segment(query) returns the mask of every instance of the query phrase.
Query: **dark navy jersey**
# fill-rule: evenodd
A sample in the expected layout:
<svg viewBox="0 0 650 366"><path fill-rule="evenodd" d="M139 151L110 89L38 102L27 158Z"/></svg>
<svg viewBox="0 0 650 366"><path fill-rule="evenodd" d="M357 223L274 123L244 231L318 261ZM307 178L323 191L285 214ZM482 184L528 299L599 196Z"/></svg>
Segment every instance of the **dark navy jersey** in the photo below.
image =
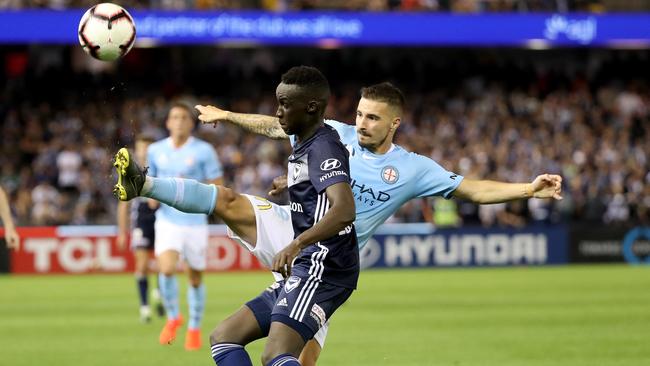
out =
<svg viewBox="0 0 650 366"><path fill-rule="evenodd" d="M148 198L139 197L131 201L131 210L130 214L131 220L131 227L134 229L138 228L145 232L154 231L155 215L155 210L151 209L148 205Z"/></svg>
<svg viewBox="0 0 650 366"><path fill-rule="evenodd" d="M293 154L289 157L288 182L294 238L313 226L324 217L329 209L329 204L326 192L326 187L343 182L349 185L350 179L348 152L341 142L337 133L332 127L325 125L316 131L314 135L305 141L295 144ZM313 277L314 280L348 288L356 288L359 271L359 260L356 233L352 224L334 236L323 241L310 245L303 249L293 263L292 274L302 278Z"/></svg>

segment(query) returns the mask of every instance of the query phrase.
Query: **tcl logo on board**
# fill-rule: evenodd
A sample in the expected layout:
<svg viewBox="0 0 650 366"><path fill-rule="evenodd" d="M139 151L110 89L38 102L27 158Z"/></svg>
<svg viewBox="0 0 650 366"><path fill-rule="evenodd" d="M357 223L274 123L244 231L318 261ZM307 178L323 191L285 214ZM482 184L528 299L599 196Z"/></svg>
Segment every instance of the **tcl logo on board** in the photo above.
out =
<svg viewBox="0 0 650 366"><path fill-rule="evenodd" d="M127 261L124 255L113 255L112 246L110 238L101 238L93 239L80 237L62 238L28 238L24 240L23 249L27 254L33 256L33 261L29 263L22 263L16 270L20 272L33 270L35 272L45 273L50 272L65 272L74 273L87 272L94 269L110 272L122 272L127 270Z"/></svg>
<svg viewBox="0 0 650 366"><path fill-rule="evenodd" d="M100 272L127 272L133 270L133 263L132 252L128 250L118 251L114 236L92 238L94 237L24 237L20 251L12 253L12 273L77 273ZM210 272L238 270L258 270L263 268L257 259L248 251L229 238L219 235L210 237L206 255L207 266L206 270Z"/></svg>

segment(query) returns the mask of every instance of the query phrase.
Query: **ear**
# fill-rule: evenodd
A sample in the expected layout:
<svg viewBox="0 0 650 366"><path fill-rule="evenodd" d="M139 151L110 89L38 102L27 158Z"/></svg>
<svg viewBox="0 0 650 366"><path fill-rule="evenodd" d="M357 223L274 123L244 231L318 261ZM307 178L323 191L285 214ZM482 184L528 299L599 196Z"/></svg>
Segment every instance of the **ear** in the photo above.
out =
<svg viewBox="0 0 650 366"><path fill-rule="evenodd" d="M307 112L310 114L314 114L318 112L320 104L319 102L315 100L312 100L308 102L307 107Z"/></svg>
<svg viewBox="0 0 650 366"><path fill-rule="evenodd" d="M401 117L397 117L393 119L391 126L391 130L395 130L400 126L401 122Z"/></svg>

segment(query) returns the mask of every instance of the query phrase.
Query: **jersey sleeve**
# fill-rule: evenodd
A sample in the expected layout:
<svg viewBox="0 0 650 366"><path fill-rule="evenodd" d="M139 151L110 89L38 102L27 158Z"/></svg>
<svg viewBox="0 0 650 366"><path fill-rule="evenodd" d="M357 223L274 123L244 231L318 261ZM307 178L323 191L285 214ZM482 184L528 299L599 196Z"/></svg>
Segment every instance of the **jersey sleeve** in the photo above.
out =
<svg viewBox="0 0 650 366"><path fill-rule="evenodd" d="M309 153L308 160L309 176L313 185L320 194L328 187L334 184L342 182L350 183L349 170L348 152L340 142L324 141L315 148L311 149Z"/></svg>
<svg viewBox="0 0 650 366"><path fill-rule="evenodd" d="M211 180L219 178L223 176L223 169L219 159L216 150L210 145L206 143L203 156L203 174L206 180Z"/></svg>
<svg viewBox="0 0 650 366"><path fill-rule="evenodd" d="M155 157L155 147L152 143L147 149L147 160L148 168L147 175L149 176L156 177L157 175L157 169Z"/></svg>
<svg viewBox="0 0 650 366"><path fill-rule="evenodd" d="M456 189L463 179L463 176L457 174L446 170L432 159L419 155L415 155L416 164L418 173L418 178L415 182L416 186L415 190L417 197L437 196L441 196L448 199Z"/></svg>
<svg viewBox="0 0 650 366"><path fill-rule="evenodd" d="M355 126L350 125L334 120L325 119L324 122L336 130L342 142L347 145L355 141L356 137L356 130Z"/></svg>

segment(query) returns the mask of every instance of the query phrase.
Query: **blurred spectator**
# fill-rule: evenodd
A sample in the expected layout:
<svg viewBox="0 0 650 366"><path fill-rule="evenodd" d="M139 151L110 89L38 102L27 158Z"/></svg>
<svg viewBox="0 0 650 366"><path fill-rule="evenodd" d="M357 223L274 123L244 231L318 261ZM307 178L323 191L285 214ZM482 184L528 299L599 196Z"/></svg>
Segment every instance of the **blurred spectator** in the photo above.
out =
<svg viewBox="0 0 650 366"><path fill-rule="evenodd" d="M70 143L65 145L63 149L57 154L56 163L58 171L58 187L65 190L77 190L79 182L80 169L82 164L82 158L77 149L73 144Z"/></svg>
<svg viewBox="0 0 650 366"><path fill-rule="evenodd" d="M51 225L59 223L59 215L61 211L60 203L61 197L58 191L46 180L44 180L35 187L32 191L31 201L33 206L31 216L31 224L36 226L41 225Z"/></svg>
<svg viewBox="0 0 650 366"><path fill-rule="evenodd" d="M326 117L353 123L360 86L392 78L408 95L407 111L395 141L404 147L430 157L448 169L471 178L510 181L529 181L541 172L560 173L564 178L564 201L553 202L533 200L480 209L471 203L459 201L449 208L444 201L412 201L390 219L394 222L432 221L436 212L456 212L462 225L520 225L526 222L550 223L571 220L599 223L649 223L650 193L650 93L647 79L642 79L649 51L590 51L589 60L595 65L589 77L569 70L582 70L583 56L568 49L558 55L499 50L493 59L490 51L442 50L402 50L348 49L334 51L296 49L275 58L269 49L242 50L193 48L185 51L187 62L175 66L186 82L166 91L167 73L175 59L164 53L181 53L179 49L134 50L132 57L149 61L149 71L143 74L124 65L117 74L91 73L60 63L38 71L30 68L21 83L7 84L0 95L6 103L0 107L0 143L1 183L6 187L20 224L76 223L81 224L113 223L115 202L110 189L113 181L110 157L118 147L131 144L134 134L141 131L163 138L165 114L169 101L184 94L197 96L203 105L209 103L240 112L266 114L275 113L274 87L281 72L297 61L320 65L332 83L333 94ZM242 192L266 196L272 178L285 173L290 144L247 134L229 125L201 126L197 133L215 146L223 162L226 184ZM267 60L252 69L247 60ZM219 59L218 71L204 61ZM47 85L65 85L66 90L53 90ZM203 56L194 60L188 56L197 53ZM59 48L62 60L67 49Z"/></svg>

